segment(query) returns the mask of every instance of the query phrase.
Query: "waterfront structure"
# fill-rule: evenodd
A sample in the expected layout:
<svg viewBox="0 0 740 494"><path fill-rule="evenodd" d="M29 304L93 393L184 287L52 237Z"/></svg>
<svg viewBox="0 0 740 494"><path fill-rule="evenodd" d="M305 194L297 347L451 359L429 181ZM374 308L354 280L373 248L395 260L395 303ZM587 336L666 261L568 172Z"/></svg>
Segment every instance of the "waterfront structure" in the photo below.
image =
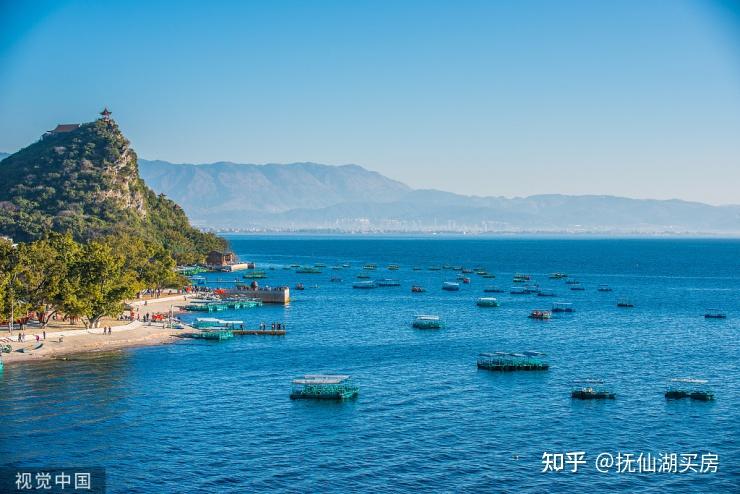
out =
<svg viewBox="0 0 740 494"><path fill-rule="evenodd" d="M707 380L690 378L677 378L671 380L665 394L666 400L674 400L687 398L698 401L710 401L714 400L714 393L709 389Z"/></svg>
<svg viewBox="0 0 740 494"><path fill-rule="evenodd" d="M307 374L292 381L290 397L291 400L304 399L333 400L343 400L353 398L357 396L360 388L352 382L350 375L337 375Z"/></svg>

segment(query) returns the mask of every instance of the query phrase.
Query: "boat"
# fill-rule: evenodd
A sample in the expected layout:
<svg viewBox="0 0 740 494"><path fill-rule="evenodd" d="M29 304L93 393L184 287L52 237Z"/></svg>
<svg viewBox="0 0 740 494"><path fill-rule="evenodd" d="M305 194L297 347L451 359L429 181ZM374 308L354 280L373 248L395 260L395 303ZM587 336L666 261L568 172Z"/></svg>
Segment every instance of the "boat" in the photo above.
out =
<svg viewBox="0 0 740 494"><path fill-rule="evenodd" d="M305 289L304 285L301 283L299 283L295 285L294 289L297 290L301 291Z"/></svg>
<svg viewBox="0 0 740 494"><path fill-rule="evenodd" d="M315 262L314 267L319 268L325 268L326 266L326 264L322 263L316 263Z"/></svg>
<svg viewBox="0 0 740 494"><path fill-rule="evenodd" d="M567 274L560 272L557 272L550 274L549 278L551 279L555 279L555 280L567 278L568 276Z"/></svg>
<svg viewBox="0 0 740 494"><path fill-rule="evenodd" d="M708 308L710 309L706 309L704 316L706 319L726 319L726 313L725 313L719 309L713 308Z"/></svg>
<svg viewBox="0 0 740 494"><path fill-rule="evenodd" d="M320 274L322 273L321 269L318 268L313 266L305 266L298 268L296 271L297 274Z"/></svg>
<svg viewBox="0 0 740 494"><path fill-rule="evenodd" d="M551 312L547 310L536 309L538 310L532 310L528 317L531 319L544 320L550 319L551 317Z"/></svg>
<svg viewBox="0 0 740 494"><path fill-rule="evenodd" d="M493 279L497 277L493 274L487 273L482 275L481 274L482 278L489 279Z"/></svg>
<svg viewBox="0 0 740 494"><path fill-rule="evenodd" d="M376 286L381 287L396 287L401 286L400 281L392 279L380 279L375 282Z"/></svg>
<svg viewBox="0 0 740 494"><path fill-rule="evenodd" d="M370 276L367 274L359 274L355 277L358 279L370 279Z"/></svg>
<svg viewBox="0 0 740 494"><path fill-rule="evenodd" d="M337 283L341 283L342 282L342 278L338 277L331 277L330 281L333 282Z"/></svg>
<svg viewBox="0 0 740 494"><path fill-rule="evenodd" d="M553 313L572 313L576 310L573 308L572 303L562 302L554 302L551 311Z"/></svg>
<svg viewBox="0 0 740 494"><path fill-rule="evenodd" d="M617 303L617 307L628 308L632 308L635 306L634 305L630 300L626 299L620 299Z"/></svg>
<svg viewBox="0 0 740 494"><path fill-rule="evenodd" d="M577 387L571 391L571 399L590 400L608 400L615 399L615 394L606 388L604 386L604 382L600 380L587 379L587 380L576 381Z"/></svg>
<svg viewBox="0 0 740 494"><path fill-rule="evenodd" d="M331 270L338 271L344 269L340 266L336 265L330 268Z"/></svg>
<svg viewBox="0 0 740 494"><path fill-rule="evenodd" d="M416 285L415 285L411 287L411 292L416 293L421 293L426 292L426 289L423 287Z"/></svg>
<svg viewBox="0 0 740 494"><path fill-rule="evenodd" d="M530 280L530 276L516 273L511 280L515 283L524 283Z"/></svg>
<svg viewBox="0 0 740 494"><path fill-rule="evenodd" d="M414 271L421 271L422 269L422 268L418 266L415 266L411 269Z"/></svg>
<svg viewBox="0 0 740 494"><path fill-rule="evenodd" d="M526 287L512 287L509 292L510 294L517 295L525 295L530 293L529 290L528 291Z"/></svg>
<svg viewBox="0 0 740 494"><path fill-rule="evenodd" d="M554 297L557 295L556 294L553 290L549 289L541 289L537 292L537 296L542 297Z"/></svg>
<svg viewBox="0 0 740 494"><path fill-rule="evenodd" d="M439 266L431 266L427 269L430 271L440 271L441 269L441 267Z"/></svg>
<svg viewBox="0 0 740 494"><path fill-rule="evenodd" d="M459 283L451 282L444 282L442 288L443 290L450 291L459 291L460 287Z"/></svg>
<svg viewBox="0 0 740 494"><path fill-rule="evenodd" d="M549 364L541 358L546 355L540 352L532 351L517 353L503 352L499 351L490 353L479 353L477 360L477 367L481 369L495 371L543 371L549 369Z"/></svg>
<svg viewBox="0 0 740 494"><path fill-rule="evenodd" d="M233 338L233 332L229 330L212 330L210 331L202 331L191 333L178 333L176 336L183 338L198 339L202 339L216 341L220 341Z"/></svg>
<svg viewBox="0 0 740 494"><path fill-rule="evenodd" d="M583 285L577 284L579 285L572 285L570 288L571 291L585 291L585 287L581 286Z"/></svg>
<svg viewBox="0 0 740 494"><path fill-rule="evenodd" d="M400 269L400 266L396 264L392 264L387 267L388 271L389 270L395 271Z"/></svg>
<svg viewBox="0 0 740 494"><path fill-rule="evenodd" d="M568 285L576 285L580 284L580 281L572 279L571 279L564 282Z"/></svg>
<svg viewBox="0 0 740 494"><path fill-rule="evenodd" d="M266 275L267 274L262 271L254 271L241 276L245 279L263 279L267 277Z"/></svg>
<svg viewBox="0 0 740 494"><path fill-rule="evenodd" d="M488 286L483 289L483 292L488 293L504 293L504 290L498 287L494 286Z"/></svg>
<svg viewBox="0 0 740 494"><path fill-rule="evenodd" d="M441 329L443 325L439 317L434 315L416 315L412 324L413 327L419 329Z"/></svg>
<svg viewBox="0 0 740 494"><path fill-rule="evenodd" d="M358 281L353 283L352 287L355 289L371 289L376 287L376 285L374 281Z"/></svg>
<svg viewBox="0 0 740 494"><path fill-rule="evenodd" d="M337 375L307 374L292 381L290 396L291 400L304 399L333 400L342 400L354 398L358 395L359 390L358 386L353 383L349 375Z"/></svg>
<svg viewBox="0 0 740 494"><path fill-rule="evenodd" d="M462 280L463 283L465 284L469 284L471 283L471 279L467 277L463 277Z"/></svg>
<svg viewBox="0 0 740 494"><path fill-rule="evenodd" d="M463 274L472 274L475 272L471 269L467 268L463 268L462 271Z"/></svg>
<svg viewBox="0 0 740 494"><path fill-rule="evenodd" d="M363 267L364 270L374 270L378 267L377 266L376 264L368 263L369 264L365 264Z"/></svg>
<svg viewBox="0 0 740 494"><path fill-rule="evenodd" d="M714 400L714 393L709 389L707 380L690 378L679 378L671 380L665 394L666 400L674 400L687 398L698 401L710 401Z"/></svg>
<svg viewBox="0 0 740 494"><path fill-rule="evenodd" d="M602 292L611 292L613 291L611 287L609 285L605 284L601 284L597 286L597 291Z"/></svg>
<svg viewBox="0 0 740 494"><path fill-rule="evenodd" d="M349 268L350 266L350 264L348 263L343 263L342 266L344 268Z"/></svg>
<svg viewBox="0 0 740 494"><path fill-rule="evenodd" d="M492 297L481 297L476 300L476 305L480 307L499 307L500 305L496 298Z"/></svg>

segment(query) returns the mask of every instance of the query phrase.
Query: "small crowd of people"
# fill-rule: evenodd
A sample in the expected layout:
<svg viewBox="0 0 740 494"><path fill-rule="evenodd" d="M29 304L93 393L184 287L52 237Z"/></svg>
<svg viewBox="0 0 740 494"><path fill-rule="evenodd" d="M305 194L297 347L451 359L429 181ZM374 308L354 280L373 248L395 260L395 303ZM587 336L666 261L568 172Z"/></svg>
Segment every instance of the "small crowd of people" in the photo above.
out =
<svg viewBox="0 0 740 494"><path fill-rule="evenodd" d="M22 332L19 332L17 336L17 342L25 342L26 340L26 333ZM42 339L43 336L43 340L46 340L46 330L42 331L42 336L35 334L33 335L37 343L38 342Z"/></svg>
<svg viewBox="0 0 740 494"><path fill-rule="evenodd" d="M112 333L112 327L108 326L103 328L103 334L111 335Z"/></svg>
<svg viewBox="0 0 740 494"><path fill-rule="evenodd" d="M287 328L286 327L285 323L281 322L273 322L271 325L271 330L273 331L280 330L284 330ZM267 329L266 323L262 322L261 322L258 328L262 331L266 331Z"/></svg>

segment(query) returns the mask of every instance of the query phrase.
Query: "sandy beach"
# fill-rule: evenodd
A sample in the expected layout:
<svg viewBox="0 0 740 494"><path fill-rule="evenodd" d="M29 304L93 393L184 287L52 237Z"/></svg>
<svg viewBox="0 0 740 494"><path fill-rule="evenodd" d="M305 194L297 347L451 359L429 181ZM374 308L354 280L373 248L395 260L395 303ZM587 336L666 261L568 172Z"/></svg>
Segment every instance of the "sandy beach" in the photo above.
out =
<svg viewBox="0 0 740 494"><path fill-rule="evenodd" d="M79 326L72 326L67 323L53 323L46 327L46 339L43 339L41 327L29 325L24 330L26 337L24 342L17 342L18 331L0 330L0 345L11 344L12 352L1 354L5 365L17 362L38 361L60 358L72 354L108 351L132 347L166 344L174 341L178 338L172 335L179 330L169 328L163 323L146 323L139 321L124 321L108 318L101 320L99 328L86 329ZM169 311L171 306L176 312L186 299L183 295L177 295L131 301L127 304L139 309L139 314L163 312ZM112 327L111 334L103 334L103 327ZM34 336L38 334L40 338L39 343Z"/></svg>

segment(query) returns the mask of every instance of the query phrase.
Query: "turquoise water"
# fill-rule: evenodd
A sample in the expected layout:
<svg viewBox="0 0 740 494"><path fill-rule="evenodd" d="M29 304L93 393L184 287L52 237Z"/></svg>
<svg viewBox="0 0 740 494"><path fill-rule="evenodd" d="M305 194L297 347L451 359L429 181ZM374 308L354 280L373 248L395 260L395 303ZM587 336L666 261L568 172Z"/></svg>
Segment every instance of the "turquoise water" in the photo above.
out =
<svg viewBox="0 0 740 494"><path fill-rule="evenodd" d="M240 312L218 313L218 317L244 319L249 325L282 320L288 327L287 337L240 337L221 343L185 341L173 345L85 357L71 361L7 366L0 380L0 465L98 465L107 467L110 492L411 492L544 492L616 491L737 492L740 484L740 382L737 359L740 324L740 240L492 239L232 236L232 247L242 258L255 260L270 276L259 283L277 285L304 282L306 291L293 291L290 307L267 306ZM718 473L601 474L592 462L601 453L718 453ZM360 386L359 399L343 403L292 402L288 398L290 379L302 373L350 373ZM548 372L498 374L475 369L477 352L537 350L547 353L551 367ZM514 272L525 272L558 295L554 299L496 293L502 307L483 309L474 305L484 286L493 284L509 289ZM717 398L713 403L666 402L662 395L669 378L690 376L710 379ZM481 265L498 277L489 281L476 276L458 292L442 292L441 282L454 280L456 272L412 271L412 265ZM603 378L618 396L611 402L577 402L570 399L572 381L583 378ZM577 472L541 473L543 452L585 451L587 463ZM354 291L351 286L363 263L378 263L374 278L398 278L403 286ZM578 312L540 322L526 318L531 309L549 308L553 301L571 301ZM284 264L352 264L350 269L302 275L281 269ZM440 314L447 326L442 331L418 331L409 326L416 313ZM585 284L586 291L572 292L563 281L548 280L547 273L563 271ZM729 319L712 321L702 318L706 307L724 308ZM635 302L635 309L617 309L616 300L624 296ZM427 293L411 294L411 284L425 285ZM596 292L600 283L610 284L613 293ZM383 268L392 262L402 267L394 273ZM344 278L341 283L329 282L332 275Z"/></svg>

